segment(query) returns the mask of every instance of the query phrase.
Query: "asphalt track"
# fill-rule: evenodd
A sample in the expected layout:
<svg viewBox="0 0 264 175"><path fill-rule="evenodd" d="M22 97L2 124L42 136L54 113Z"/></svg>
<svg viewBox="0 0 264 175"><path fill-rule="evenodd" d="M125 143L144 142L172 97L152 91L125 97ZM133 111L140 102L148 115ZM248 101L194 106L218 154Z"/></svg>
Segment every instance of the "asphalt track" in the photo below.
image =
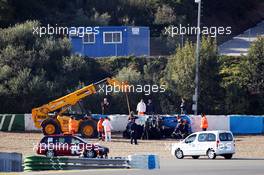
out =
<svg viewBox="0 0 264 175"><path fill-rule="evenodd" d="M58 171L40 172L28 173L21 173L27 175L31 174L42 175L48 174L69 175L88 175L86 174L93 175L178 175L176 174L183 175L264 175L264 159L246 159L240 158L242 159L236 158L231 160L227 160L219 158L215 160L209 160L205 158L197 159L199 160L195 160L188 158L181 160L173 159L165 160L161 160L161 168L157 170L142 170L132 169L112 170L108 169L104 170L86 170Z"/></svg>

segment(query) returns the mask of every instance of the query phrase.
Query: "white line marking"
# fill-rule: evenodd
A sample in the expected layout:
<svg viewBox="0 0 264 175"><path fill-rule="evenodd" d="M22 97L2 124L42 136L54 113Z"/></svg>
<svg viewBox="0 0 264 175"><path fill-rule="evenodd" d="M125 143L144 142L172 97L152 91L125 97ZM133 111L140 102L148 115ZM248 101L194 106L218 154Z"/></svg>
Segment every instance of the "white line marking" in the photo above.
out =
<svg viewBox="0 0 264 175"><path fill-rule="evenodd" d="M0 130L2 130L3 124L5 120L6 116L7 115L3 115L1 121L0 126Z"/></svg>
<svg viewBox="0 0 264 175"><path fill-rule="evenodd" d="M15 116L15 114L12 115L9 125L8 130L9 131L11 131L11 128L13 124Z"/></svg>

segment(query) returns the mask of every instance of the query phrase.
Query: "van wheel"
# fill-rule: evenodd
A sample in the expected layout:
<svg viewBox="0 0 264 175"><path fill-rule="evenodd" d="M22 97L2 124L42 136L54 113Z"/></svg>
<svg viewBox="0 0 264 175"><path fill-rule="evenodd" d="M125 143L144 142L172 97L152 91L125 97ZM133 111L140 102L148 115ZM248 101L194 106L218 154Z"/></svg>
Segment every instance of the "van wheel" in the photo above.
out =
<svg viewBox="0 0 264 175"><path fill-rule="evenodd" d="M177 159L183 159L184 157L183 151L179 149L178 148L175 152L175 155Z"/></svg>
<svg viewBox="0 0 264 175"><path fill-rule="evenodd" d="M213 149L209 149L207 152L207 155L209 159L215 159L216 157L216 155Z"/></svg>
<svg viewBox="0 0 264 175"><path fill-rule="evenodd" d="M193 159L199 159L199 156L192 156Z"/></svg>
<svg viewBox="0 0 264 175"><path fill-rule="evenodd" d="M223 156L225 157L223 158L227 159L231 159L233 155L234 154L227 154Z"/></svg>

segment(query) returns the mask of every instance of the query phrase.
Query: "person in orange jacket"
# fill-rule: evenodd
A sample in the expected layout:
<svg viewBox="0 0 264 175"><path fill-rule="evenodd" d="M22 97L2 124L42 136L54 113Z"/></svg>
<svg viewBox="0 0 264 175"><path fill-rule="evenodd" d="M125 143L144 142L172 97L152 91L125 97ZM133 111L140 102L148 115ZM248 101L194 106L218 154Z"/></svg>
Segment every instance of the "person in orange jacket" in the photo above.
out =
<svg viewBox="0 0 264 175"><path fill-rule="evenodd" d="M78 123L75 119L75 117L71 117L69 121L69 133L73 134L77 133L78 125Z"/></svg>
<svg viewBox="0 0 264 175"><path fill-rule="evenodd" d="M201 125L200 126L203 131L206 131L208 127L208 121L204 113L202 113L201 116L202 117L201 120Z"/></svg>
<svg viewBox="0 0 264 175"><path fill-rule="evenodd" d="M104 119L102 118L100 118L97 124L98 138L100 141L102 139L103 141L103 133L104 131L102 123L103 123Z"/></svg>

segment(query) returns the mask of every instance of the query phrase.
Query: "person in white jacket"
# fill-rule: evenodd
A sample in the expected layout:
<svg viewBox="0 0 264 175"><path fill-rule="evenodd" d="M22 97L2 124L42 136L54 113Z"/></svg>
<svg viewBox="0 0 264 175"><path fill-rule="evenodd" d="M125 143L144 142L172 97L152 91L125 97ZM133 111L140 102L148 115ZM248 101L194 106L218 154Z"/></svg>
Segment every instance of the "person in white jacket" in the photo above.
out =
<svg viewBox="0 0 264 175"><path fill-rule="evenodd" d="M137 109L138 115L144 115L146 111L146 104L145 104L143 99L141 99L141 100L137 105Z"/></svg>
<svg viewBox="0 0 264 175"><path fill-rule="evenodd" d="M104 128L105 136L105 140L106 142L110 142L111 140L111 129L113 129L113 128L108 118L106 117L102 124Z"/></svg>

